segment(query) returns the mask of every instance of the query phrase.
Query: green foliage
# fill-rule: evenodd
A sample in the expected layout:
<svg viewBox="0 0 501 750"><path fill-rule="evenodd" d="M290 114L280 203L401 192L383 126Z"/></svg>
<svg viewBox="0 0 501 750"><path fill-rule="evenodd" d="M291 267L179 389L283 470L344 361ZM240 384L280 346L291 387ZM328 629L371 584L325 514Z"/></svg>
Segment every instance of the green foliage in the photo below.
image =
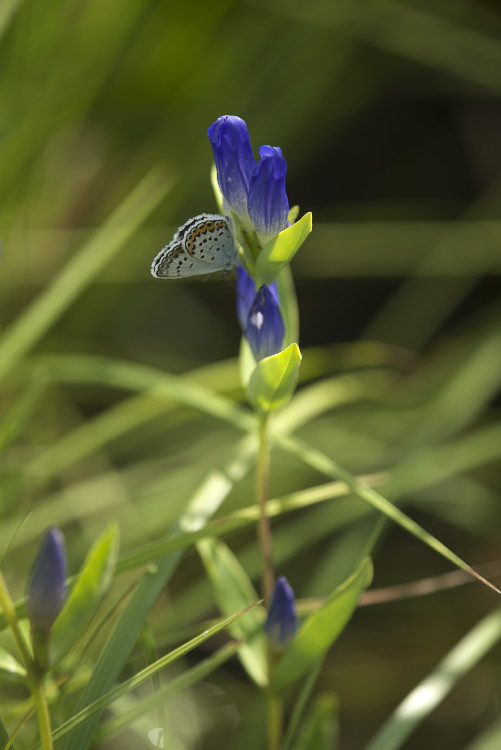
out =
<svg viewBox="0 0 501 750"><path fill-rule="evenodd" d="M296 681L316 664L325 654L342 631L355 610L361 594L371 583L373 573L372 564L369 559L365 559L353 574L327 598L321 609L311 615L304 623L281 659L274 672L272 682L272 688L276 691L280 691Z"/></svg>
<svg viewBox="0 0 501 750"><path fill-rule="evenodd" d="M499 123L501 18L495 4L391 0L363 3L363 12L350 0L243 4L230 0L140 3L9 0L0 4L0 151L1 303L0 376L0 556L3 576L16 603L0 613L0 747L33 750L40 741L30 674L29 630L23 597L30 562L45 527L55 523L65 531L72 573L111 522L120 528L120 558L110 576L116 552L112 531L106 531L73 583L73 593L52 630L53 667L43 681L57 750L152 747L151 729L165 729L165 745L176 750L266 747L262 607L234 616L261 594L262 566L254 531L261 511L255 497L257 408L270 415L269 514L276 575L286 575L296 591L303 628L275 666L273 684L284 685L284 732L280 750L335 747L338 705L344 744L376 750L464 747L468 750L493 750L501 742L488 699L498 690L500 625L495 596L469 575L469 564L495 584L501 449L499 406L501 351L499 292ZM148 276L151 259L190 215L225 209L210 192L207 126L226 111L246 118L254 144L280 144L288 163L287 184L293 224L259 254L255 270L264 282L276 279L286 328L283 352L257 365L244 351L239 378L233 278L157 283ZM368 554L374 561L377 588L366 591L364 575L348 576ZM159 659L145 664L138 638L147 620ZM334 642L344 622L349 629L343 641Z"/></svg>
<svg viewBox="0 0 501 750"><path fill-rule="evenodd" d="M367 750L395 750L401 747L405 741L419 725L439 704L464 674L472 668L501 638L501 609L498 608L485 617L463 638L422 682L417 685L392 714L367 746Z"/></svg>
<svg viewBox="0 0 501 750"><path fill-rule="evenodd" d="M225 615L244 609L257 601L259 597L238 560L224 544L215 540L206 540L198 543L197 547L214 590L214 598L219 608ZM254 609L243 619L235 624L231 630L233 637L244 641L239 649L239 655L243 665L251 678L260 686L266 686L268 682L266 659L266 645L263 628L263 617L258 608Z"/></svg>
<svg viewBox="0 0 501 750"><path fill-rule="evenodd" d="M0 679L6 679L15 682L24 682L26 675L26 669L6 650L0 647Z"/></svg>
<svg viewBox="0 0 501 750"><path fill-rule="evenodd" d="M310 711L309 715L299 738L297 742L294 746L294 750L335 750L338 746L338 726L337 721L338 703L336 697L331 694L321 694L316 700Z"/></svg>
<svg viewBox="0 0 501 750"><path fill-rule="evenodd" d="M227 628L240 618L248 615L248 608L221 620L211 627L155 662L148 667L138 673L132 678L88 704L79 712L54 732L54 739L57 740L73 732L72 737L77 738L87 737L87 733L75 733L76 729L93 717L101 714L104 709L122 696L127 694L154 676L166 667L205 642L221 631ZM184 688L188 686L202 676L197 673L190 679L184 679ZM206 674L211 670L206 669ZM216 659L216 663L220 662Z"/></svg>
<svg viewBox="0 0 501 750"><path fill-rule="evenodd" d="M291 344L288 348L257 363L250 378L247 390L249 399L258 412L265 414L282 408L291 398L296 386L301 358L301 354L297 344Z"/></svg>
<svg viewBox="0 0 501 750"><path fill-rule="evenodd" d="M298 221L291 226L284 230L264 247L260 253L256 265L256 274L265 284L269 284L276 280L281 270L289 264L312 230L312 212L306 214Z"/></svg>
<svg viewBox="0 0 501 750"><path fill-rule="evenodd" d="M111 583L118 555L118 539L119 531L116 524L112 524L100 537L89 552L86 558L76 581L63 608L57 618L52 629L49 647L49 665L55 665L71 648L75 646L82 635L86 632L101 599Z"/></svg>

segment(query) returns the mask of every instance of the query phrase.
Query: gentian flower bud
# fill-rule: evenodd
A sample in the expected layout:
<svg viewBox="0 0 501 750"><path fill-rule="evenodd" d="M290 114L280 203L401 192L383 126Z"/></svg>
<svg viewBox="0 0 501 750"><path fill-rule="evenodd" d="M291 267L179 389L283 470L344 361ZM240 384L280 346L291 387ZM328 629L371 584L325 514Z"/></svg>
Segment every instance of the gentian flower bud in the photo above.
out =
<svg viewBox="0 0 501 750"><path fill-rule="evenodd" d="M64 538L60 530L55 527L50 527L46 532L31 571L27 605L28 614L33 632L40 634L43 638L47 638L51 628L66 599L66 554Z"/></svg>
<svg viewBox="0 0 501 750"><path fill-rule="evenodd" d="M249 190L248 203L248 210L250 218L261 240L264 244L281 231L286 228L288 219L289 205L285 185L285 178L287 167L286 161L279 147L261 146L259 150L260 158L253 171Z"/></svg>
<svg viewBox="0 0 501 750"><path fill-rule="evenodd" d="M245 332L245 336L257 362L281 351L283 341L285 333L285 326L279 305L274 295L267 286L263 284L257 292L248 314Z"/></svg>
<svg viewBox="0 0 501 750"><path fill-rule="evenodd" d="M238 266L236 270L236 283L237 287L236 304L237 315L241 330L245 333L247 326L249 312L255 299L257 290L255 281L243 266ZM274 296L278 304L279 299L277 283L273 282L268 288Z"/></svg>
<svg viewBox="0 0 501 750"><path fill-rule="evenodd" d="M279 147L260 146L260 160L256 163L250 143L246 122L237 116L220 116L208 129L208 134L212 147L217 171L218 183L224 198L225 210L231 209L238 217L244 228L251 231L255 229L263 246L287 226L289 206L285 188L286 162Z"/></svg>
<svg viewBox="0 0 501 750"><path fill-rule="evenodd" d="M249 216L247 206L247 200L252 173L256 164L250 143L248 130L245 121L236 116L225 115L220 117L208 128L208 134L212 147L217 171L218 183L224 198L230 209L236 213L245 225L249 225Z"/></svg>
<svg viewBox="0 0 501 750"><path fill-rule="evenodd" d="M298 626L295 608L295 599L293 590L285 577L281 577L277 580L270 604L266 622L265 629L269 641L276 649L284 648L290 641L296 633Z"/></svg>

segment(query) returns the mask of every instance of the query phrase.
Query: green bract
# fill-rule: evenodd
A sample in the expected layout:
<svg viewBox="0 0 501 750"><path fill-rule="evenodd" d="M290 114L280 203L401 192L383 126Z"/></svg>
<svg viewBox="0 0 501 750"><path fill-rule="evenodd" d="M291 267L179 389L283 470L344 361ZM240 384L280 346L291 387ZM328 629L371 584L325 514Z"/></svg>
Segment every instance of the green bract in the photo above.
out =
<svg viewBox="0 0 501 750"><path fill-rule="evenodd" d="M275 691L281 690L300 678L321 659L342 631L355 610L361 593L369 586L372 580L373 572L372 564L369 558L365 558L355 572L339 587L328 597L323 607L308 618L298 632L277 667L272 680L272 686Z"/></svg>
<svg viewBox="0 0 501 750"><path fill-rule="evenodd" d="M85 560L80 573L60 614L56 620L53 627L49 646L50 666L58 662L76 643L86 630L104 593L110 584L118 555L118 527L112 523L107 530L100 536L89 552Z"/></svg>
<svg viewBox="0 0 501 750"><path fill-rule="evenodd" d="M259 597L245 571L231 551L223 542L208 538L198 543L197 547L212 585L214 597L222 614L226 616L244 609L256 603ZM259 607L249 611L246 616L231 626L230 631L233 637L243 641L239 649L239 657L249 676L260 686L266 686L268 681L266 666L266 644L262 627L263 617Z"/></svg>
<svg viewBox="0 0 501 750"><path fill-rule="evenodd" d="M293 343L283 351L262 360L257 364L250 377L247 388L248 397L251 403L258 412L265 413L275 411L284 406L289 400L294 392L297 380L299 367L301 360L301 355L298 345Z"/></svg>
<svg viewBox="0 0 501 750"><path fill-rule="evenodd" d="M0 647L0 677L7 680L17 682L24 682L27 673L25 668L7 651L2 647Z"/></svg>
<svg viewBox="0 0 501 750"><path fill-rule="evenodd" d="M264 283L269 284L273 282L277 277L281 269L288 265L305 240L312 229L312 214L309 212L293 225L285 229L281 232L264 247L260 252L256 262L256 274Z"/></svg>

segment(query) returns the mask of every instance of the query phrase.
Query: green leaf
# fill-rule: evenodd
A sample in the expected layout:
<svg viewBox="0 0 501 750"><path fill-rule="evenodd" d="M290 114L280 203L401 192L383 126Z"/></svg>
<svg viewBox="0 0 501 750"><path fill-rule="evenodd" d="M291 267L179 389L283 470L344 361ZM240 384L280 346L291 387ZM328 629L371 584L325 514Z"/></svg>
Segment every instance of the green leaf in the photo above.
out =
<svg viewBox="0 0 501 750"><path fill-rule="evenodd" d="M19 682L23 682L26 676L26 670L10 653L0 646L0 678L6 679L10 681Z"/></svg>
<svg viewBox="0 0 501 750"><path fill-rule="evenodd" d="M0 424L0 453L3 453L17 438L22 433L42 399L45 393L48 382L46 368L42 366L38 367L32 381L3 414Z"/></svg>
<svg viewBox="0 0 501 750"><path fill-rule="evenodd" d="M282 750L289 750L292 740L295 736L302 719L303 714L309 701L319 675L323 667L324 659L320 658L314 668L313 667L301 682L293 705L290 710L286 733L285 733L282 745Z"/></svg>
<svg viewBox="0 0 501 750"><path fill-rule="evenodd" d="M95 666L90 680L78 700L75 710L82 711L109 691L121 672L127 660L146 618L181 560L182 554L180 548L155 558L157 562L155 567L150 566L123 611ZM185 533L200 531L219 507L233 487L237 477L239 478L250 470L250 463L254 453L246 440L241 440L237 445L227 464L221 470L211 472L199 486L188 503L184 514L177 523L170 534L170 539L173 540ZM87 718L77 730L70 733L64 740L60 750L87 750L99 720L99 710L91 718Z"/></svg>
<svg viewBox="0 0 501 750"><path fill-rule="evenodd" d="M87 555L78 578L71 591L67 601L53 626L49 648L49 664L54 665L73 647L86 630L104 593L110 584L118 555L118 527L112 523L108 528L98 539Z"/></svg>
<svg viewBox="0 0 501 750"><path fill-rule="evenodd" d="M256 361L249 345L244 335L241 339L239 357L239 364L240 376L243 387L247 388L248 384L256 366Z"/></svg>
<svg viewBox="0 0 501 750"><path fill-rule="evenodd" d="M279 274L277 278L277 282L280 304L280 308L286 329L284 341L284 347L299 340L299 313L292 272L290 266L286 266Z"/></svg>
<svg viewBox="0 0 501 750"><path fill-rule="evenodd" d="M12 743L8 745L10 739L8 734L1 720L0 721L0 747L4 748L8 746L14 750L15 750L14 746Z"/></svg>
<svg viewBox="0 0 501 750"><path fill-rule="evenodd" d="M456 685L460 678L476 665L501 638L501 608L497 608L477 624L447 655L435 668L431 673L412 690L394 711L369 743L366 750L397 750L402 747L411 734L431 713Z"/></svg>
<svg viewBox="0 0 501 750"><path fill-rule="evenodd" d="M223 196L220 189L217 177L217 171L215 163L213 163L210 170L210 180L212 188L213 189L218 211L219 214L224 214L223 202L224 202Z"/></svg>
<svg viewBox="0 0 501 750"><path fill-rule="evenodd" d="M271 284L276 278L281 269L288 265L307 237L312 229L312 215L310 211L302 217L299 221L281 232L260 251L256 264L256 275L266 284Z"/></svg>
<svg viewBox="0 0 501 750"><path fill-rule="evenodd" d="M276 691L282 690L286 687L300 678L307 671L313 667L316 663L327 651L342 631L355 610L361 593L368 587L372 579L373 569L370 559L366 558L355 572L339 587L330 595L321 609L311 615L301 627L295 638L285 652L282 659L278 664L272 678L272 688Z"/></svg>
<svg viewBox="0 0 501 750"><path fill-rule="evenodd" d="M222 613L227 616L248 606L259 598L249 578L238 560L224 543L212 539L199 542L197 547L212 585L214 597ZM266 643L263 628L263 616L259 608L255 608L230 628L232 637L246 640L239 649L239 657L249 676L260 686L266 686L268 682L266 664Z"/></svg>
<svg viewBox="0 0 501 750"><path fill-rule="evenodd" d="M250 378L247 391L248 398L257 411L264 413L275 411L285 405L290 399L296 387L299 367L301 360L301 354L297 344L292 344L283 351L262 360L257 364Z"/></svg>
<svg viewBox="0 0 501 750"><path fill-rule="evenodd" d="M68 720L53 731L52 737L55 742L76 728L89 721L92 717L99 716L105 708L123 696L131 693L141 685L151 680L153 676L158 674L169 665L175 662L218 633L229 627L238 619L249 614L256 605L256 601L245 609L219 621L214 625L162 657L127 680L92 702L76 713ZM39 743L34 750L39 750Z"/></svg>
<svg viewBox="0 0 501 750"><path fill-rule="evenodd" d="M160 168L156 168L145 176L104 223L72 258L51 282L19 317L2 334L0 345L0 379L4 378L18 362L62 315L88 285L114 257L118 253L173 185L173 181Z"/></svg>
<svg viewBox="0 0 501 750"><path fill-rule="evenodd" d="M472 741L464 750L498 750L501 746L501 724L499 723L499 719L495 719L494 723Z"/></svg>
<svg viewBox="0 0 501 750"><path fill-rule="evenodd" d="M297 742L294 746L294 750L334 750L338 745L338 723L337 719L338 709L338 702L335 695L329 693L318 696L313 705L302 729Z"/></svg>
<svg viewBox="0 0 501 750"><path fill-rule="evenodd" d="M93 737L93 743L98 746L102 742L109 740L131 725L135 719L142 716L148 711L165 703L173 696L205 679L213 672L237 653L238 644L231 641L201 661L197 662L195 666L184 670L174 677L171 676L168 682L161 682L159 687L152 693L146 693L142 698L135 698L132 708L100 724Z"/></svg>
<svg viewBox="0 0 501 750"><path fill-rule="evenodd" d="M294 436L284 434L271 428L271 440L283 450L303 461L312 468L334 479L342 481L351 492L377 509L458 567L464 570L481 582L498 593L501 591L472 568L435 537L434 537L382 495L364 482L359 480L349 472L320 451ZM455 471L464 472L472 451L482 447L482 461L491 460L491 456L499 454L499 442L494 442L494 436L498 437L501 431L498 424L482 430L481 440L477 441L476 436L469 436L461 441L463 452L461 466L452 468L448 466L442 469L438 454L438 449L434 449L434 475L427 477L426 483L420 483L420 487L428 486L450 475ZM387 486L396 495L392 478ZM411 485L414 489L417 483L414 477ZM441 467L437 471L436 466Z"/></svg>

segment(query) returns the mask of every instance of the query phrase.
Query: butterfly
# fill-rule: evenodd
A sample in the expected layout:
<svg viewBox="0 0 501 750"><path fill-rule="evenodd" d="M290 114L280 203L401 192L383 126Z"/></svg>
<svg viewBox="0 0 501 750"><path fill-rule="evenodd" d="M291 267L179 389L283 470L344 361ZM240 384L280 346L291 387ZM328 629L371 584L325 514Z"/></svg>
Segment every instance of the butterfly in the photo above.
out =
<svg viewBox="0 0 501 750"><path fill-rule="evenodd" d="M221 215L203 213L190 219L177 230L171 242L164 247L155 258L151 266L151 274L157 278L181 278L221 271L227 272L239 263L239 255L230 226L229 220Z"/></svg>

